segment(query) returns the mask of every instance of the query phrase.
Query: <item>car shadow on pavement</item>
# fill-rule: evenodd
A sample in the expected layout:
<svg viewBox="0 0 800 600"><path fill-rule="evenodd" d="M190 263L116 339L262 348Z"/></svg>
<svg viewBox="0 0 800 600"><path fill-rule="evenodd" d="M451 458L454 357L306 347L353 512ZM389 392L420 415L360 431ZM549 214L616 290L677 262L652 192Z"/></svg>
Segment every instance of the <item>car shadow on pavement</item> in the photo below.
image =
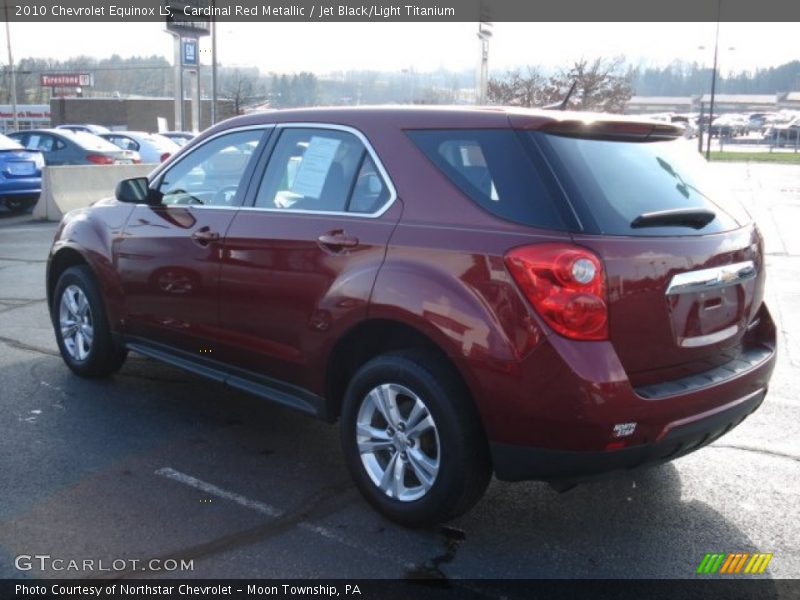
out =
<svg viewBox="0 0 800 600"><path fill-rule="evenodd" d="M698 565L707 552L759 551L743 530L709 504L682 494L682 475L676 463L668 463L580 485L564 493L555 492L547 484L534 482L512 484L495 481L475 511L458 521L469 540L489 555L518 564L516 573L497 573L498 577L517 576L538 577L637 578L694 577Z"/></svg>
<svg viewBox="0 0 800 600"><path fill-rule="evenodd" d="M196 491L155 475L159 468L168 467L284 511L287 525L311 519L345 535L347 544L396 557L393 569L373 573L377 577L403 576L396 564L409 564L406 576L475 578L626 577L692 577L705 552L761 551L740 527L708 504L683 491L683 473L674 463L579 486L561 495L542 483L492 483L485 497L471 512L439 529L405 530L381 518L354 492L341 459L337 428L167 366L132 355L120 373L107 380L83 380L71 374L57 357L12 350L20 358L0 366L0 380L17 382L4 395L17 417L13 435L6 438L18 451L1 459L21 461L20 465L0 464L0 469L18 479L0 495L16 494L0 526L0 541L7 554L20 551L65 552L77 547L92 555L112 557L126 550L142 556L162 555L165 550L204 552L203 559L212 562L244 548L268 549L287 528L265 525L263 516L241 509L213 512L199 504ZM324 571L325 557L299 556L317 576L336 576ZM322 510L302 508L314 504L321 497ZM392 540L404 540L399 554Z"/></svg>

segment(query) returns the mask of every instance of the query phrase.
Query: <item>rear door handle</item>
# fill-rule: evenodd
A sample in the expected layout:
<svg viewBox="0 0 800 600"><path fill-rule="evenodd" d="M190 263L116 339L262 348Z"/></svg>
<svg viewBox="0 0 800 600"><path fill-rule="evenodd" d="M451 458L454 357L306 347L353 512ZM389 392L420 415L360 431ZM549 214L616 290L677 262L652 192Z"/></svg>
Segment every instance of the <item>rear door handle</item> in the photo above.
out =
<svg viewBox="0 0 800 600"><path fill-rule="evenodd" d="M356 247L359 243L358 238L349 235L342 231L331 231L318 237L318 241L322 245L333 249L350 248Z"/></svg>
<svg viewBox="0 0 800 600"><path fill-rule="evenodd" d="M191 237L195 240L202 243L208 243L214 241L218 241L220 238L220 234L217 232L211 231L209 227L206 226L199 229L194 232Z"/></svg>

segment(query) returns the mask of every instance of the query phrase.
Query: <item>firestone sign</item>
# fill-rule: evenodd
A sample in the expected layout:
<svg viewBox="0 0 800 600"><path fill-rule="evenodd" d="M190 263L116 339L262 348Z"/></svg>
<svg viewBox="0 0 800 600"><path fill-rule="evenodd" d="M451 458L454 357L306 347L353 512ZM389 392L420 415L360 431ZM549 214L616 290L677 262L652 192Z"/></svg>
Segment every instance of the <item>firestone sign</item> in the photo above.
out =
<svg viewBox="0 0 800 600"><path fill-rule="evenodd" d="M83 73L54 73L50 74L41 74L41 87L91 87L93 84L93 78L91 74Z"/></svg>

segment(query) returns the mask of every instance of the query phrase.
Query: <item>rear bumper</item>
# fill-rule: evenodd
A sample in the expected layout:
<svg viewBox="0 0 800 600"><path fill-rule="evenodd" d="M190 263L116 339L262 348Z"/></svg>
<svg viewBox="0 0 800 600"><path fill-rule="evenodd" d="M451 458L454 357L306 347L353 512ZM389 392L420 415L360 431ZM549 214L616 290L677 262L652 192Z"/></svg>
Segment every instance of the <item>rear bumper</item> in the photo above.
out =
<svg viewBox="0 0 800 600"><path fill-rule="evenodd" d="M762 389L719 407L711 412L669 423L664 429L664 434L654 441L627 448L607 451L569 451L529 447L498 443L491 444L495 473L498 479L509 481L534 480L577 482L616 472L662 463L683 456L712 442L731 430L759 407L764 399L767 389Z"/></svg>
<svg viewBox="0 0 800 600"><path fill-rule="evenodd" d="M38 196L41 192L41 179L37 178L29 179L0 180L0 199L10 198L31 197Z"/></svg>

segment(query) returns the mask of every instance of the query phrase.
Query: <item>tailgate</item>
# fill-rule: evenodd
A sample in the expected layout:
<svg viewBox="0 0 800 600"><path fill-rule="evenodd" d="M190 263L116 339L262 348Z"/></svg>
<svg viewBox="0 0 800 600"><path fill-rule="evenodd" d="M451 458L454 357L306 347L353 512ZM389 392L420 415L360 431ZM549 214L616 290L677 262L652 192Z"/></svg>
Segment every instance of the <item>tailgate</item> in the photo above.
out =
<svg viewBox="0 0 800 600"><path fill-rule="evenodd" d="M637 238L615 238L575 235L575 241L595 251L603 260L606 268L609 304L609 338L633 384L640 385L671 379L709 370L736 357L740 351L741 340L763 299L764 279L763 257L757 228L750 225L733 232L704 236Z"/></svg>

